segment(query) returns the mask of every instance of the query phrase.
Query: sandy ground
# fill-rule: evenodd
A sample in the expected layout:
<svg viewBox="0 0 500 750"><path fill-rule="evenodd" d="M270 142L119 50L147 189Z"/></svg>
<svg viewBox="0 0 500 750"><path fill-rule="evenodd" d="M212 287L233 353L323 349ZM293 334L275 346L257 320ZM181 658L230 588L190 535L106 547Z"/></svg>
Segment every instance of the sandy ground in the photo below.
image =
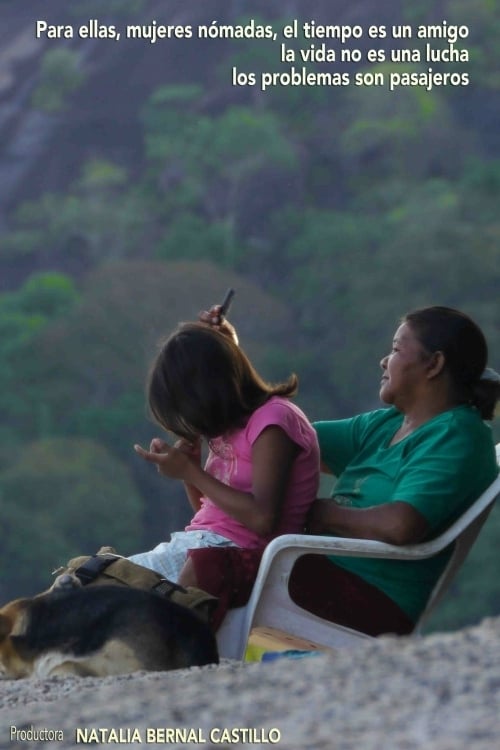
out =
<svg viewBox="0 0 500 750"><path fill-rule="evenodd" d="M252 664L224 663L218 666L159 673L143 673L111 678L55 678L43 681L0 681L0 748L71 748L86 744L105 746L191 748L198 746L225 748L238 746L258 748L352 750L494 750L500 746L500 617L463 631L411 639L385 638L363 644L355 651Z"/></svg>

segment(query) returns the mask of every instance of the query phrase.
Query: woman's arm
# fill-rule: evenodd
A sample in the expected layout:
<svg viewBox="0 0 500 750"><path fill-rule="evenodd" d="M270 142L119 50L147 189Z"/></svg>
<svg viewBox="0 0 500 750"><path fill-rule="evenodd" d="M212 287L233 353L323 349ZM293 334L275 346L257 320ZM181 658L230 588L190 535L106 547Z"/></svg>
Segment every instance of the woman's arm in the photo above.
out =
<svg viewBox="0 0 500 750"><path fill-rule="evenodd" d="M280 427L272 425L265 428L254 442L252 448L252 493L247 493L233 488L221 482L209 474L185 453L175 448L168 447L161 453L146 451L139 446L135 446L136 452L149 462L156 464L158 471L166 476L182 480L188 485L197 489L199 493L210 498L212 502L224 512L261 536L266 536L272 532L277 522L286 493L294 461L300 449L286 434Z"/></svg>
<svg viewBox="0 0 500 750"><path fill-rule="evenodd" d="M318 499L313 503L308 522L308 529L311 534L333 534L350 538L371 539L397 545L401 545L417 543L424 539L428 531L428 524L425 518L409 503L402 501L396 501L366 508L354 508L340 505L332 499Z"/></svg>

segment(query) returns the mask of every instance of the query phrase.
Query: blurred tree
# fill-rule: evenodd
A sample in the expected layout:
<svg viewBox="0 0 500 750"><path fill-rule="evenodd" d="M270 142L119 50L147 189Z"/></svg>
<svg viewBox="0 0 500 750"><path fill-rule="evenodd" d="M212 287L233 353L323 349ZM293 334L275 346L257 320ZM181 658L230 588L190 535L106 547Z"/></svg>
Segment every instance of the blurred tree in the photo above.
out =
<svg viewBox="0 0 500 750"><path fill-rule="evenodd" d="M463 211L466 218L479 224L484 225L494 232L499 227L498 214L498 205L500 201L500 159L481 160L469 158L460 180L460 190L462 195Z"/></svg>
<svg viewBox="0 0 500 750"><path fill-rule="evenodd" d="M93 159L84 164L81 178L72 185L67 194L45 194L37 200L26 202L19 207L14 218L13 226L4 241L4 252L6 256L35 255L45 264L57 264L63 268L74 265L76 257L81 267L86 268L104 260L125 257L137 253L141 238L144 233L148 210L139 192L129 187L129 176L124 168L105 160Z"/></svg>
<svg viewBox="0 0 500 750"><path fill-rule="evenodd" d="M245 249L239 238L240 224L248 209L248 198L258 182L260 192L267 196L270 208L273 203L273 191L266 189L272 176L278 174L283 182L290 181L299 164L294 145L286 136L277 117L270 112L254 110L248 107L230 107L218 116L210 117L200 112L198 90L194 87L165 87L155 92L145 112L147 154L160 196L158 200L163 203L164 220L168 225L162 245L164 251L172 246L178 227L176 218L180 210L184 229L188 227L187 218L195 212L209 225L215 225L213 230L219 242L218 261L231 266L236 266Z"/></svg>
<svg viewBox="0 0 500 750"><path fill-rule="evenodd" d="M81 67L80 54L63 46L46 51L42 59L40 69L40 79L32 97L32 106L48 113L58 113L67 106L71 94L84 83L85 77Z"/></svg>
<svg viewBox="0 0 500 750"><path fill-rule="evenodd" d="M40 384L36 382L40 373L34 353L34 342L48 324L59 317L68 314L79 298L73 280L63 274L50 272L32 275L17 292L0 294L0 360L2 364L0 371L0 409L3 415L3 429L22 430L22 425L28 423L30 436L47 434L50 430L50 411L40 398ZM21 384L30 381L34 383L34 391L38 397L26 391Z"/></svg>
<svg viewBox="0 0 500 750"><path fill-rule="evenodd" d="M456 175L461 167L460 157L466 136L457 123L451 126L453 120L447 99L438 88L428 92L423 87L411 86L401 88L395 93L384 87L353 86L347 91L345 109L346 121L341 133L339 143L353 189L358 191L380 183L381 178L393 180L411 175L413 179L441 176ZM381 72L386 78L393 72L409 72L410 68L389 63L383 63L370 68L371 73ZM419 70L416 66L412 66L411 71Z"/></svg>
<svg viewBox="0 0 500 750"><path fill-rule="evenodd" d="M497 580L498 562L498 541L500 530L500 509L497 504L493 509L481 533L479 538L449 591L431 617L426 627L426 631L454 630L478 622L485 617L497 615L500 611L500 597Z"/></svg>
<svg viewBox="0 0 500 750"><path fill-rule="evenodd" d="M34 314L43 316L47 321L54 318L68 314L71 309L78 299L78 294L74 281L69 276L56 272L42 272L29 277L17 293L7 294L0 296L0 303L8 308L10 303L15 308L21 309L25 314Z"/></svg>
<svg viewBox="0 0 500 750"><path fill-rule="evenodd" d="M56 321L39 338L34 349L41 367L45 390L45 400L56 411L58 424L68 426L80 409L99 408L108 409L129 393L142 390L149 360L154 356L157 341L176 327L179 319L197 319L198 311L218 301L227 287L234 286L238 291L235 313L236 321L259 310L259 316L241 323L241 333L250 339L250 352L261 353L271 346L277 337L290 330L291 322L287 308L266 295L253 284L212 264L200 262L121 262L105 264L85 279L79 304L64 318Z"/></svg>
<svg viewBox="0 0 500 750"><path fill-rule="evenodd" d="M231 266L234 258L224 257L220 250L225 246L227 229L224 222L209 222L198 214L190 211L180 213L173 217L166 233L157 243L156 256L160 259L175 260L181 256L187 260L196 260L202 258L224 265ZM233 254L238 257L243 253L243 249Z"/></svg>
<svg viewBox="0 0 500 750"><path fill-rule="evenodd" d="M306 214L305 219L288 247L291 271L287 281L287 293L292 301L298 328L302 333L302 381L315 397L309 409L315 418L331 418L352 413L373 403L377 396L377 359L366 355L366 343L381 345L380 339L386 325L378 305L367 293L372 282L370 274L377 268L376 250L384 236L384 223L372 216L311 210ZM370 299L370 314L366 315L366 299Z"/></svg>
<svg viewBox="0 0 500 750"><path fill-rule="evenodd" d="M488 200L484 199L484 212L471 215L468 185L472 176L462 186L443 180L409 183L404 181L379 190L373 204L363 200L358 213L309 212L301 224L297 222L295 238L288 247L292 272L282 278L302 336L309 331L310 339L301 338L309 359L302 374L305 381L313 380L317 402L314 413L321 403L334 414L348 414L377 404L378 363L389 343L398 318L410 308L439 303L463 308L480 322L490 342L493 360L499 347L500 313L496 300L500 282L500 246L496 224L486 220L491 209ZM330 363L324 366L326 351L331 357Z"/></svg>
<svg viewBox="0 0 500 750"><path fill-rule="evenodd" d="M449 23L468 26L469 34L465 40L460 42L460 46L466 47L470 52L469 68L473 87L481 86L493 92L500 92L500 53L498 41L500 37L500 3L496 0L449 0L448 5Z"/></svg>
<svg viewBox="0 0 500 750"><path fill-rule="evenodd" d="M5 386L4 394L22 406L23 420L16 419L18 434L26 440L38 432L42 434L81 436L101 442L121 460L128 464L148 505L145 515L145 530L151 542L158 541L158 516L164 521L165 529L174 530L186 522L186 507L179 484L161 479L138 459L131 448L134 442L147 443L159 430L148 424L143 391L148 364L155 354L157 341L174 329L179 320L196 319L199 311L220 300L226 288L232 286L237 289L234 318L239 327L242 344L266 378L280 380L289 375L288 360L270 356L270 352L287 351L286 340L291 341L292 323L288 308L267 295L247 280L212 264L202 262L154 263L131 261L105 264L87 278L82 288L79 302L66 314L39 331L40 335L30 341L29 350L23 350L25 359L19 355L16 372ZM176 497L165 508L162 499L165 495Z"/></svg>
<svg viewBox="0 0 500 750"><path fill-rule="evenodd" d="M103 447L91 441L58 438L23 445L23 450L11 456L11 464L0 473L0 510L3 526L3 540L0 556L4 596L30 595L45 589L51 582L50 572L74 555L93 554L101 545L112 544L124 555L136 550L141 541L141 503L136 489L124 465Z"/></svg>

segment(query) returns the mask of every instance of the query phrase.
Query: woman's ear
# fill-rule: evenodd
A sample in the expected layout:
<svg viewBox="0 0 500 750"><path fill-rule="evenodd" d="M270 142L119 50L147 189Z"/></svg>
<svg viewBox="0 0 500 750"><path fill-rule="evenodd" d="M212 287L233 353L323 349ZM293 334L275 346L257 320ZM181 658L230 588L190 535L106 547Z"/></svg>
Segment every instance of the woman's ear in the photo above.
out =
<svg viewBox="0 0 500 750"><path fill-rule="evenodd" d="M435 351L430 357L428 363L428 368L427 375L429 380L436 377L442 373L445 367L446 363L446 359L444 353L441 351Z"/></svg>

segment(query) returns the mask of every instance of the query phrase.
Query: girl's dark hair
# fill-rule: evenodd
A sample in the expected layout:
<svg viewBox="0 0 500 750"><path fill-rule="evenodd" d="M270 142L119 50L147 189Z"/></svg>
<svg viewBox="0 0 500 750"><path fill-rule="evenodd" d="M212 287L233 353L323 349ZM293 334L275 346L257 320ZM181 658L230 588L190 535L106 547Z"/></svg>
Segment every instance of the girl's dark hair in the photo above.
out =
<svg viewBox="0 0 500 750"><path fill-rule="evenodd" d="M183 323L174 331L162 346L150 372L147 385L147 398L152 415L161 426L181 437L192 439L199 435L211 438L244 424L248 416L274 395L289 397L296 395L299 380L294 374L281 384L271 384L263 380L244 353L232 339L202 323Z"/></svg>
<svg viewBox="0 0 500 750"><path fill-rule="evenodd" d="M500 395L500 384L493 379L481 379L488 361L488 349L485 337L478 325L467 315L455 309L441 306L433 306L416 310L405 315L402 321L408 324L424 348L429 353L442 352L445 358L445 365L455 389L458 403L470 403L478 408L483 419L490 420L494 417L495 407Z"/></svg>

